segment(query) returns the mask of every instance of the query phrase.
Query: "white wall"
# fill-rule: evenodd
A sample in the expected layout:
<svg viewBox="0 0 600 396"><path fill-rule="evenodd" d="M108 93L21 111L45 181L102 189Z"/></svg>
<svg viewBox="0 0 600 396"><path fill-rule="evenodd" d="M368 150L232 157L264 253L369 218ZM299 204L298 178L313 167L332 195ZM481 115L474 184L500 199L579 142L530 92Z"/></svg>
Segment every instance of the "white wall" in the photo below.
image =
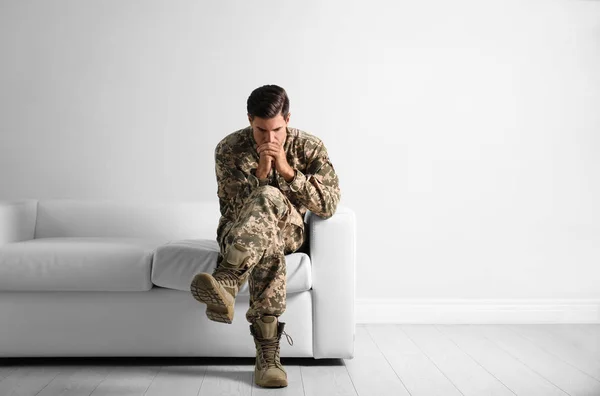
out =
<svg viewBox="0 0 600 396"><path fill-rule="evenodd" d="M129 199L186 200L217 199L212 152L217 141L226 134L247 125L245 107L248 94L259 85L274 83L285 87L291 98L291 125L322 137L341 180L342 203L356 210L358 227L357 297L363 301L414 298L507 298L600 299L600 216L600 1L330 1L229 1L217 2L175 1L10 1L0 2L0 199L73 197L87 199Z"/></svg>

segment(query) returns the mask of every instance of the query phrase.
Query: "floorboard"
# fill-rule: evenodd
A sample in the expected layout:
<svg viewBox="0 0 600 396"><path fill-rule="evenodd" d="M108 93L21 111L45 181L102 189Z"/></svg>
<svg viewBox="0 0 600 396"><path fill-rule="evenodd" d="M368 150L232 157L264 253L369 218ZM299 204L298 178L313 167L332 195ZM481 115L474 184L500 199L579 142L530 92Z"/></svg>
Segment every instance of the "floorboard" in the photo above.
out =
<svg viewBox="0 0 600 396"><path fill-rule="evenodd" d="M521 396L564 396L566 393L510 354L485 337L474 325L434 325L450 338L462 350L470 356L484 369L496 378L515 394Z"/></svg>
<svg viewBox="0 0 600 396"><path fill-rule="evenodd" d="M354 359L317 359L281 358L288 375L288 387L271 389L257 386L254 382L254 358L248 358L129 358L94 359L90 358L43 359L39 358L0 359L0 396L217 396L222 395L255 396L275 395L290 396L438 396L600 396L600 325L576 324L502 324L498 325L460 324L359 324L356 328Z"/></svg>
<svg viewBox="0 0 600 396"><path fill-rule="evenodd" d="M400 327L423 352L464 395L514 396L514 392L479 364L433 325L400 325Z"/></svg>
<svg viewBox="0 0 600 396"><path fill-rule="evenodd" d="M455 385L423 352L397 325L370 325L366 328L387 360L404 384L411 395L416 396L442 395L451 396L462 395Z"/></svg>

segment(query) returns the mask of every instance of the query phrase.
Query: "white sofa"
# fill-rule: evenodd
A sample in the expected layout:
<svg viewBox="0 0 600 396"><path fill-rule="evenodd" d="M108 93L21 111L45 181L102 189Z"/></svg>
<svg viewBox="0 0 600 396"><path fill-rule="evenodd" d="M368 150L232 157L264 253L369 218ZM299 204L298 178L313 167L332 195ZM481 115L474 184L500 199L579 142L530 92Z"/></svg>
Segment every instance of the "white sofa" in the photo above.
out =
<svg viewBox="0 0 600 396"><path fill-rule="evenodd" d="M255 357L255 349L245 316L249 301L247 283L237 296L233 324L211 322L204 314L205 306L192 298L188 285L196 272L213 272L218 252L216 229L219 217L218 202L184 202L170 203L52 199L46 200L24 199L16 201L0 201L0 357L97 356L202 356ZM286 311L280 318L295 343L291 346L281 337L281 357L352 358L354 353L355 241L355 214L350 208L339 205L335 215L326 220L309 212L305 215L308 243L297 252L286 255L288 278Z"/></svg>

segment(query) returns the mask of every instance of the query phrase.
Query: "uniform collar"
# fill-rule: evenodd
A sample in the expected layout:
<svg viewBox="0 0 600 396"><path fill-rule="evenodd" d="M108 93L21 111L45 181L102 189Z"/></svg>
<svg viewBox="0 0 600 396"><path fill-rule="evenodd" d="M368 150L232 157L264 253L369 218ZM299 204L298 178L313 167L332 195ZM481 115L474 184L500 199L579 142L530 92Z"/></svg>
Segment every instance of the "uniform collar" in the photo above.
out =
<svg viewBox="0 0 600 396"><path fill-rule="evenodd" d="M253 131L251 126L247 126L246 129L246 140L248 141L250 148L251 153L257 158L259 158L259 155L256 149L256 142L253 135Z"/></svg>
<svg viewBox="0 0 600 396"><path fill-rule="evenodd" d="M283 145L284 151L287 153L292 141L291 134L292 134L290 130L289 126L286 126L286 139Z"/></svg>

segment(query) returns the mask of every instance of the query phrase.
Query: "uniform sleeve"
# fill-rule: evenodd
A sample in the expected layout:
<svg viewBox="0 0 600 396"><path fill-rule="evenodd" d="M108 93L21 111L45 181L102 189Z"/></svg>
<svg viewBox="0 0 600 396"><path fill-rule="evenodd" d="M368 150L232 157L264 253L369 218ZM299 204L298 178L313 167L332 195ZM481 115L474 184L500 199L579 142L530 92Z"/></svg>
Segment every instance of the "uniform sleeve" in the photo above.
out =
<svg viewBox="0 0 600 396"><path fill-rule="evenodd" d="M250 192L259 186L262 186L271 184L271 177L269 176L265 179L258 179L256 176L256 168L253 168L248 176L248 179L250 187Z"/></svg>
<svg viewBox="0 0 600 396"><path fill-rule="evenodd" d="M241 201L243 198L243 192L246 187L246 177L235 165L231 151L228 147L220 144L215 148L214 156L215 160L215 169L217 184L217 194L219 202L221 216L217 230L217 238L219 239L226 226L233 223L237 216L237 211L241 206Z"/></svg>
<svg viewBox="0 0 600 396"><path fill-rule="evenodd" d="M307 165L305 173L297 169L294 169L295 173L293 180L288 183L281 175L277 176L281 190L290 190L302 204L315 214L323 218L330 218L335 212L341 196L338 177L330 160L326 149L321 141L316 147L312 156Z"/></svg>

